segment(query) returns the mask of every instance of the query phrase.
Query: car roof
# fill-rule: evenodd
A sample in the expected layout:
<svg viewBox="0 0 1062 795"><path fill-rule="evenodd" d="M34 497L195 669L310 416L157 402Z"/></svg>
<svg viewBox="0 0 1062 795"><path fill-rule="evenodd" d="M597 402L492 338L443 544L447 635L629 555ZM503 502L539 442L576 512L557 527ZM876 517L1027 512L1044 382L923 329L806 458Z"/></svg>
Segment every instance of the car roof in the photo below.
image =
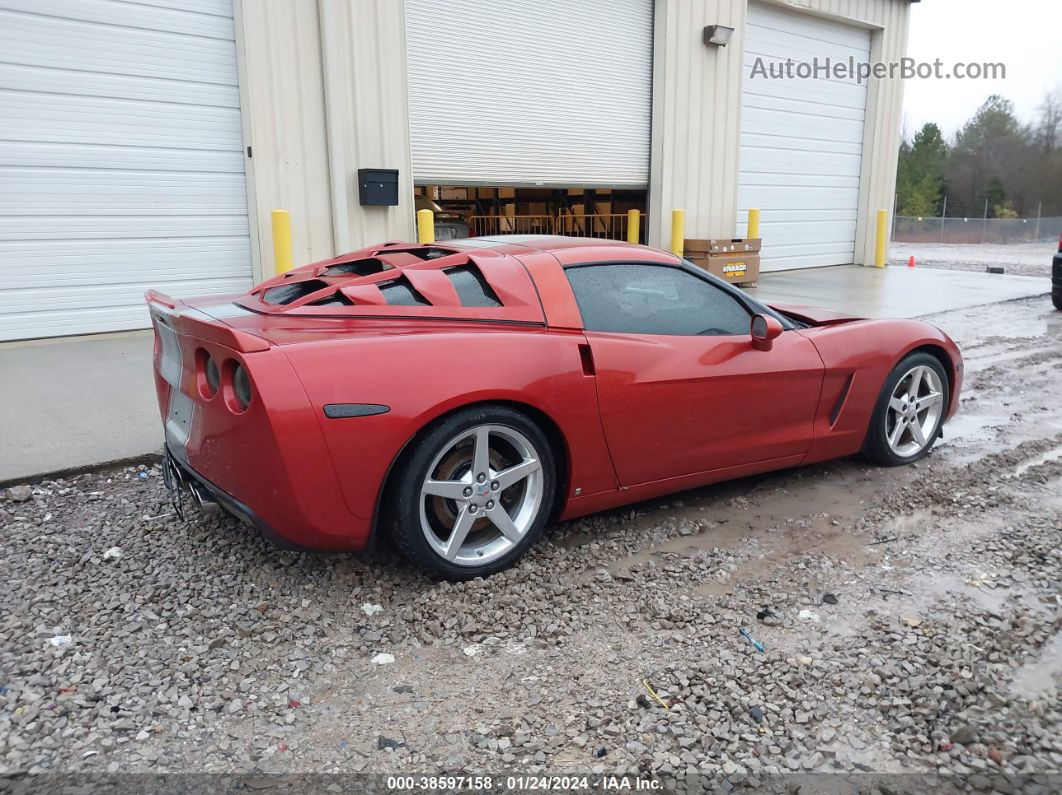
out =
<svg viewBox="0 0 1062 795"><path fill-rule="evenodd" d="M507 235L496 235L448 241L439 245L463 250L490 249L503 253L518 255L529 249L555 254L564 265L582 262L599 262L604 263L636 260L678 265L681 260L677 256L642 245L607 239L534 234L511 234Z"/></svg>

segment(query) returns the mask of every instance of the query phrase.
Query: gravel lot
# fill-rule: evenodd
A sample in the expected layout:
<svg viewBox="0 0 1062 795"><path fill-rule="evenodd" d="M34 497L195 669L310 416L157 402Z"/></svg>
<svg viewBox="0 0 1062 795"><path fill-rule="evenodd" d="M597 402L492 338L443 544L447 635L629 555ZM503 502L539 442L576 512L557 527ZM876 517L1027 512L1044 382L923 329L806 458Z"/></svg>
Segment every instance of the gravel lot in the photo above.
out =
<svg viewBox="0 0 1062 795"><path fill-rule="evenodd" d="M943 775L950 786L1002 791L1059 791L1062 762L1062 552L1059 545L1062 514L1062 316L1042 297L935 318L964 347L968 371L963 410L931 457L915 467L881 471L854 459L707 488L556 526L520 567L491 579L457 585L431 582L384 552L372 558L278 552L230 520L174 521L156 468L128 468L15 488L0 503L3 604L0 620L0 772L530 772L650 774L679 787L699 772L722 786L766 788L781 774L838 772ZM744 626L766 649L759 652L738 633ZM912 777L892 790L917 790Z"/></svg>
<svg viewBox="0 0 1062 795"><path fill-rule="evenodd" d="M1004 244L939 244L891 243L889 250L889 265L906 265L911 255L916 257L916 267L942 268L983 272L990 266L1004 266L1007 274L1050 278L1053 255L1057 250L1057 242L1047 242Z"/></svg>

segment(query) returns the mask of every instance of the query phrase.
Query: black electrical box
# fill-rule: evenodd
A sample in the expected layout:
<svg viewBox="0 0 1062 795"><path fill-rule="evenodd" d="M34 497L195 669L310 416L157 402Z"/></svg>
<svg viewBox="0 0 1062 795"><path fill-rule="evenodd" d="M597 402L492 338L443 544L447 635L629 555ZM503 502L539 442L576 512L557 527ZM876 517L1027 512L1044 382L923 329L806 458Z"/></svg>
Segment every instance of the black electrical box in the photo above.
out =
<svg viewBox="0 0 1062 795"><path fill-rule="evenodd" d="M398 179L399 171L395 169L375 169L366 168L358 170L359 194L360 205L385 206L398 206Z"/></svg>

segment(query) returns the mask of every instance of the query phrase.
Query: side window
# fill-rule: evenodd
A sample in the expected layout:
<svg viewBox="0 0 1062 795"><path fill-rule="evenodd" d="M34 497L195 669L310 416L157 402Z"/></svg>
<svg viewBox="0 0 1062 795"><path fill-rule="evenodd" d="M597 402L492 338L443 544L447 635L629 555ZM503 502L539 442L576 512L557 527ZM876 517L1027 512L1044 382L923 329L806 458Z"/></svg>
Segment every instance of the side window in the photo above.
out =
<svg viewBox="0 0 1062 795"><path fill-rule="evenodd" d="M676 267L639 264L610 264L568 267L565 272L572 287L587 330L647 334L692 336L703 335L749 335L751 316L741 303L716 286Z"/></svg>

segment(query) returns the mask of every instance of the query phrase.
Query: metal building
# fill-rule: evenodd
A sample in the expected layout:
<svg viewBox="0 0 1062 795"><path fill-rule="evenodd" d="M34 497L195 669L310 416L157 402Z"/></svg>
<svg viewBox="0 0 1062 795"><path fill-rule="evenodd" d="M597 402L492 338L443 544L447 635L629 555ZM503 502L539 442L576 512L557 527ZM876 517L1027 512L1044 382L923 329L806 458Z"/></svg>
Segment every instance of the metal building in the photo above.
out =
<svg viewBox="0 0 1062 795"><path fill-rule="evenodd" d="M273 271L269 216L274 207L290 210L297 264L377 241L414 237L414 185L641 190L648 215L643 241L660 247L670 238L670 210L685 209L687 237L743 236L748 207L762 209L765 270L872 261L872 217L878 208L890 209L899 141L902 85L898 80L761 79L750 75L756 61L893 62L905 55L910 0L351 0L0 0L0 341L146 327L142 291L151 286L179 296L240 290ZM398 170L398 205L361 205L356 172L365 168ZM703 29L714 25L734 29L726 46L706 44Z"/></svg>

